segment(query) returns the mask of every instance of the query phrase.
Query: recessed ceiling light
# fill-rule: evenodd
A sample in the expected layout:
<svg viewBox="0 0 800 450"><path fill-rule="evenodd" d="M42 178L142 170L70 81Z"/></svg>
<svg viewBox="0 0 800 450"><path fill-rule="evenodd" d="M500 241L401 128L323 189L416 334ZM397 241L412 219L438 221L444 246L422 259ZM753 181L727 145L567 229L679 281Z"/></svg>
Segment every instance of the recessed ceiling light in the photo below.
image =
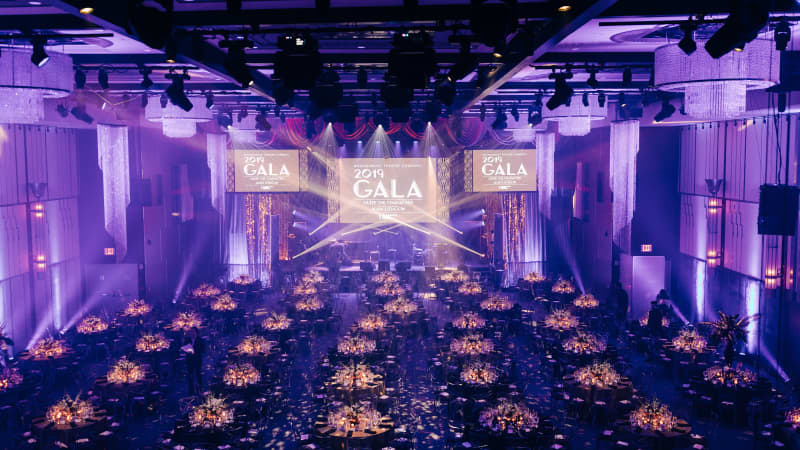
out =
<svg viewBox="0 0 800 450"><path fill-rule="evenodd" d="M38 6L42 5L42 2L40 1L29 1L28 4L34 6Z"/></svg>
<svg viewBox="0 0 800 450"><path fill-rule="evenodd" d="M88 14L92 14L94 10L93 7L84 7L79 10L81 14L88 15Z"/></svg>
<svg viewBox="0 0 800 450"><path fill-rule="evenodd" d="M357 48L360 49L364 49L367 48L363 45L358 45Z"/></svg>
<svg viewBox="0 0 800 450"><path fill-rule="evenodd" d="M560 6L558 9L559 12L567 12L571 10L572 9L571 5L568 5L567 4Z"/></svg>

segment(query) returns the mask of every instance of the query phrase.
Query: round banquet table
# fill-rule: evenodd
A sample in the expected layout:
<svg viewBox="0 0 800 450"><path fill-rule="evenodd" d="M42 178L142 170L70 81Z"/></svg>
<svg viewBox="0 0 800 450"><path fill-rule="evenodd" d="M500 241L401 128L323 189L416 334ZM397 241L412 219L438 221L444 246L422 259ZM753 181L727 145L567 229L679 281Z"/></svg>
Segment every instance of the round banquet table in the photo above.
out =
<svg viewBox="0 0 800 450"><path fill-rule="evenodd" d="M349 448L351 445L359 448L367 447L376 448L382 448L388 445L394 427L394 423L389 416L384 416L376 429L363 431L347 432L340 431L330 427L325 419L318 417L314 425L315 433L318 439L331 448Z"/></svg>
<svg viewBox="0 0 800 450"><path fill-rule="evenodd" d="M375 380L361 387L351 388L347 388L333 382L330 383L330 390L337 400L353 403L360 401L360 400L379 396L383 393L385 388L383 375L376 374Z"/></svg>
<svg viewBox="0 0 800 450"><path fill-rule="evenodd" d="M148 370L142 380L134 383L115 383L109 382L107 376L98 377L95 382L95 389L102 394L104 398L115 396L119 396L125 398L145 393L148 389L156 380L154 374Z"/></svg>
<svg viewBox="0 0 800 450"><path fill-rule="evenodd" d="M616 423L617 428L627 434L646 441L650 441L650 446L656 450L666 450L679 447L677 444L678 439L688 438L691 432L691 427L684 419L678 419L676 427L672 430L664 432L639 429L632 426L627 418L618 420Z"/></svg>
<svg viewBox="0 0 800 450"><path fill-rule="evenodd" d="M106 426L106 411L102 410L95 410L92 416L80 424L67 424L61 425L53 424L47 421L46 417L42 416L37 417L32 420L31 425L34 432L42 441L46 442L58 440L69 445L79 439L95 435L104 430Z"/></svg>

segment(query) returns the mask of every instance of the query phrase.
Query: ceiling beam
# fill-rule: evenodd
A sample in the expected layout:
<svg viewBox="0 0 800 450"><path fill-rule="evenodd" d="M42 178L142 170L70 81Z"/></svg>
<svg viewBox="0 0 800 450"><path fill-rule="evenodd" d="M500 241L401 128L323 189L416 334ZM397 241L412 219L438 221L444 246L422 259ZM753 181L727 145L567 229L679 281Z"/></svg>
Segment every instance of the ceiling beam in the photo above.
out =
<svg viewBox="0 0 800 450"><path fill-rule="evenodd" d="M639 0L620 0L601 14L600 17L625 17L636 16L640 17L657 16L685 16L701 14L708 15L728 15L731 10L731 0L705 0L701 1L693 0L647 1ZM798 11L798 6L795 0L755 0L762 1L769 6L770 11L780 12Z"/></svg>
<svg viewBox="0 0 800 450"><path fill-rule="evenodd" d="M174 15L174 25L181 27L232 26L305 24L336 23L348 24L370 22L429 22L463 20L469 20L471 9L462 5L422 5L412 8L397 6L389 6L340 7L321 10L314 8L300 8L245 10L236 15L221 11L176 11ZM530 19L545 19L551 17L554 13L552 5L548 2L518 3L517 10L518 17Z"/></svg>
<svg viewBox="0 0 800 450"><path fill-rule="evenodd" d="M184 64L195 65L232 84L237 84L236 80L224 69L223 64L225 53L221 50L201 39L194 39L190 33L176 33L178 53L178 62ZM49 0L49 5L60 9L64 12L95 26L127 37L135 40L139 40L127 27L128 20L127 9L123 8L104 8L97 10L93 14L85 15L81 14L79 8L64 0ZM272 84L271 80L256 70L250 70L255 85L251 88L252 92L272 100L270 95Z"/></svg>
<svg viewBox="0 0 800 450"><path fill-rule="evenodd" d="M550 12L558 15L533 30L524 30L518 33L507 46L508 50L517 47L522 51L507 54L500 66L488 75L482 85L478 87L474 96L454 109L458 112L467 110L496 91L509 81L520 71L536 61L551 50L569 35L616 3L617 0L583 0L576 3L569 12L564 13ZM552 3L548 2L543 4L553 7Z"/></svg>
<svg viewBox="0 0 800 450"><path fill-rule="evenodd" d="M6 31L45 30L77 29L80 30L101 28L98 26L88 22L82 17L77 17L70 14L50 14L28 15L4 15L0 14L0 30Z"/></svg>

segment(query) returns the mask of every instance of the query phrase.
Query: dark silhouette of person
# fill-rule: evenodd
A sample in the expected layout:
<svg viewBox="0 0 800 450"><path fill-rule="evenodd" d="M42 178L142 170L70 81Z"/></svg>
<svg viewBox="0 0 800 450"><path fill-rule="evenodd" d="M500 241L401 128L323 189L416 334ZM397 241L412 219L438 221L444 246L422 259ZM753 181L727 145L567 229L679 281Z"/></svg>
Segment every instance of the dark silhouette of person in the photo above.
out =
<svg viewBox="0 0 800 450"><path fill-rule="evenodd" d="M186 351L187 372L189 388L189 394L192 395L199 393L202 387L202 363L204 354L206 350L206 343L204 339L199 336L198 328L194 327L187 333L184 343L184 347L191 345L190 349Z"/></svg>

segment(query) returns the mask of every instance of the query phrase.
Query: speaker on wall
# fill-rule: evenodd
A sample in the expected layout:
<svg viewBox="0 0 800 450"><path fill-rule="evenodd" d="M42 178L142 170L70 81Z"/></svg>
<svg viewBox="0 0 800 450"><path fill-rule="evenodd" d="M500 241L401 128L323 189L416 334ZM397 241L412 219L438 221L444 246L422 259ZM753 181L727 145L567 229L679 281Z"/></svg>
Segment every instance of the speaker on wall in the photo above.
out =
<svg viewBox="0 0 800 450"><path fill-rule="evenodd" d="M760 190L758 217L758 233L764 235L779 235L790 236L794 235L797 227L798 217L798 199L800 192L797 186L779 185L761 185Z"/></svg>

